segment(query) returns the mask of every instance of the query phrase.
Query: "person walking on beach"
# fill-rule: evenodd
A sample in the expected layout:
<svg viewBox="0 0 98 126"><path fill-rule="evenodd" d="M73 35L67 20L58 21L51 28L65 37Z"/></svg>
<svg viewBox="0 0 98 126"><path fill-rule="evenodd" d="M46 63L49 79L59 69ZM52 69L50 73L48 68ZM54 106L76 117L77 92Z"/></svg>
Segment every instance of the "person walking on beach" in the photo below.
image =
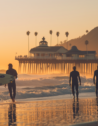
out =
<svg viewBox="0 0 98 126"><path fill-rule="evenodd" d="M77 100L78 102L78 78L80 82L80 86L81 85L81 81L80 76L78 71L76 71L76 67L74 65L73 70L70 74L69 83L70 87L71 85L71 78L72 80L72 92L75 100L74 86L76 88L76 92Z"/></svg>
<svg viewBox="0 0 98 126"><path fill-rule="evenodd" d="M97 65L97 70L94 71L94 74L93 81L96 86L96 95L98 98L98 67ZM96 80L95 82L95 78L96 76Z"/></svg>
<svg viewBox="0 0 98 126"><path fill-rule="evenodd" d="M8 87L10 95L11 98L14 103L16 94L16 89L15 78L14 81L12 83L8 83ZM12 75L16 78L17 78L17 74L16 70L11 67L13 67L12 64L8 64L8 71L7 69L6 74L8 74ZM6 86L6 85L5 84L5 86ZM12 90L13 90L13 91L12 92Z"/></svg>

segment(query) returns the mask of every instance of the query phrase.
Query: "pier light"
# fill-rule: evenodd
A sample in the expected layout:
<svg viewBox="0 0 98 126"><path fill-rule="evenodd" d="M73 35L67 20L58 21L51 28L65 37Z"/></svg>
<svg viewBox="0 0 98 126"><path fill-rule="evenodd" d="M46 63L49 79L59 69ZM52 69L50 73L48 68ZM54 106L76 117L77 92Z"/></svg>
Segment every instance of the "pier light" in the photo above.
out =
<svg viewBox="0 0 98 126"><path fill-rule="evenodd" d="M28 57L29 55L29 37L30 31L27 31L26 33L28 37Z"/></svg>

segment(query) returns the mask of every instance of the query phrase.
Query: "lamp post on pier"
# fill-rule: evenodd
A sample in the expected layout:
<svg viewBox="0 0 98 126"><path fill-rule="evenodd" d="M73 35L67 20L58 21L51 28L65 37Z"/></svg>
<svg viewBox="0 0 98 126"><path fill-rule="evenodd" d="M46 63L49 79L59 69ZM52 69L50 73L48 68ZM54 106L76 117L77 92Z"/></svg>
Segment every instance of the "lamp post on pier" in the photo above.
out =
<svg viewBox="0 0 98 126"><path fill-rule="evenodd" d="M29 37L30 31L27 31L26 33L28 36L28 57L29 55Z"/></svg>

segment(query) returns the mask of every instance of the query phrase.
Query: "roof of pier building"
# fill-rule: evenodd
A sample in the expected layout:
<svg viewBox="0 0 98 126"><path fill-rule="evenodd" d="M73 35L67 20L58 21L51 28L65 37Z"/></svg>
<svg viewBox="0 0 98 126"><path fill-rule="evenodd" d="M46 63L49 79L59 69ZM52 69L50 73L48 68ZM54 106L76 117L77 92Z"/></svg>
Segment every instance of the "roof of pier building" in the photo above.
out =
<svg viewBox="0 0 98 126"><path fill-rule="evenodd" d="M69 50L66 49L62 46L48 46L48 42L46 41L45 40L44 36L42 39L44 41L40 41L39 44L40 45L36 47L31 49L30 52L31 53L65 53Z"/></svg>
<svg viewBox="0 0 98 126"><path fill-rule="evenodd" d="M84 51L78 50L76 46L72 46L71 51L70 49L67 53L66 51L66 54L72 54L85 55L88 53L89 54L96 54L96 51Z"/></svg>

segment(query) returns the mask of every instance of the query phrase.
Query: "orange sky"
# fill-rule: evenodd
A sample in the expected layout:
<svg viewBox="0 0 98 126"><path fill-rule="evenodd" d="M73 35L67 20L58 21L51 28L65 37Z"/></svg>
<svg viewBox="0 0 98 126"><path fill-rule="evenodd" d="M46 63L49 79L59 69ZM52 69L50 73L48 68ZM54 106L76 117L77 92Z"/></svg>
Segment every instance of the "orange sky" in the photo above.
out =
<svg viewBox="0 0 98 126"><path fill-rule="evenodd" d="M80 0L82 1L76 0L27 0L14 0L16 1L8 0L4 0L0 1L0 52L0 69L7 69L7 67L8 63L12 63L14 68L17 69L18 67L18 61L15 61L15 57L16 51L18 55L26 55L28 52L28 39L26 33L26 31L30 30L30 48L33 48L35 45L35 39L34 32L36 31L38 32L37 43L41 40L44 35L46 39L46 41L48 41L50 46L50 39L49 30L53 30L52 42L52 46L53 45L57 44L57 40L56 33L58 31L60 32L59 41L63 41L66 39L65 34L66 31L70 32L69 33L69 39L71 39L84 35L86 30L90 30L97 26L98 26L98 18L97 14L98 10L97 4L98 6L98 0Z"/></svg>

